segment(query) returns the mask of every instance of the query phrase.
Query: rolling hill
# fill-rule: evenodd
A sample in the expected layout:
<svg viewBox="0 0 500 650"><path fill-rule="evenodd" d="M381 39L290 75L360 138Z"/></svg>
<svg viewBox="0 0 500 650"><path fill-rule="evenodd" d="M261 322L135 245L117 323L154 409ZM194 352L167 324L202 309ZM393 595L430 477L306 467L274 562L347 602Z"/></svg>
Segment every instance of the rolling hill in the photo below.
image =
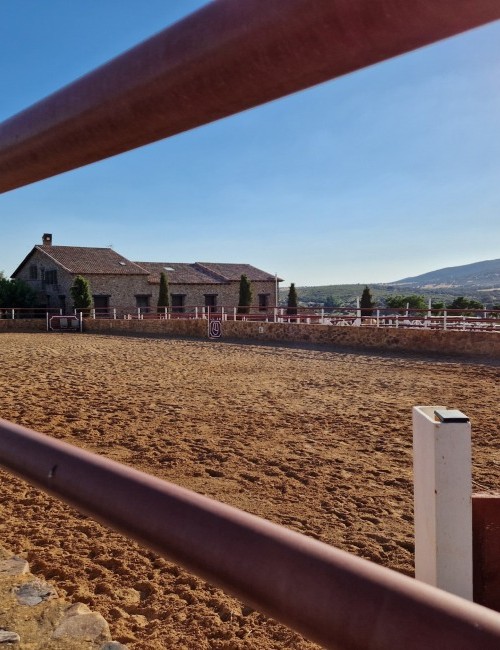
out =
<svg viewBox="0 0 500 650"><path fill-rule="evenodd" d="M450 287L458 286L463 287L468 285L472 288L500 288L500 259L488 260L465 265L440 269L412 277L406 278L390 283L394 285L410 285L423 288Z"/></svg>
<svg viewBox="0 0 500 650"><path fill-rule="evenodd" d="M500 303L500 259L483 261L465 265L440 269L416 276L409 277L386 284L368 282L361 284L351 284L297 287L298 300L303 304L322 304L331 298L336 306L352 306L356 304L356 298L361 296L365 284L369 286L374 299L379 305L383 305L385 298L389 296L418 294L436 301L451 303L457 296L462 296L479 301L488 308ZM285 306L289 289L283 287L280 291L280 303Z"/></svg>

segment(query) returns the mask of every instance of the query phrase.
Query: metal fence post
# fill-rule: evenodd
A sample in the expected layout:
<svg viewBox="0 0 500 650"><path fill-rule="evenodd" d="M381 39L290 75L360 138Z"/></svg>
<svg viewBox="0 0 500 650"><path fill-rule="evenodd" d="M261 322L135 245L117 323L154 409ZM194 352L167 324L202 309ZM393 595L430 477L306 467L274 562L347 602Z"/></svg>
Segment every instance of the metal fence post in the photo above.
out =
<svg viewBox="0 0 500 650"><path fill-rule="evenodd" d="M415 537L415 575L417 579L469 600L473 599L472 564L472 524L471 429L469 418L459 411L440 406L418 406L413 408L414 495Z"/></svg>

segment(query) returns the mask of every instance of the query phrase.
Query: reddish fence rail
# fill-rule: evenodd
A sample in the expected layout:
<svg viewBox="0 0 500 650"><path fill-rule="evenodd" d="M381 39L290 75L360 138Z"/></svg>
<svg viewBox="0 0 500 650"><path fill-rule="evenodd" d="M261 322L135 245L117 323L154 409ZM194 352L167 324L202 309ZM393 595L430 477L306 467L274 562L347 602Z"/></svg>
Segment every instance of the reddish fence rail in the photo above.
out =
<svg viewBox="0 0 500 650"><path fill-rule="evenodd" d="M495 0L343 0L220 0L210 3L195 13L1 124L0 129L0 192L4 192L207 123L456 34L500 18L500 3Z"/></svg>
<svg viewBox="0 0 500 650"><path fill-rule="evenodd" d="M448 647L457 650L497 650L500 646L500 617L497 613L261 519L120 464L0 419L0 466L61 499L104 524L151 548L327 648L375 650L441 650Z"/></svg>
<svg viewBox="0 0 500 650"><path fill-rule="evenodd" d="M0 193L31 183L209 122L500 18L499 0L297 0L217 0L196 13L0 125ZM500 617L495 613L190 492L9 423L0 421L0 462L3 467L156 550L327 647L358 649L494 650L500 647ZM278 314L274 317L296 322L304 317L301 310L295 314ZM400 327L402 317L417 328L407 315L396 314L388 325ZM355 313L350 324L374 325ZM427 318L430 326L444 321L445 314ZM319 314L305 316L318 323Z"/></svg>
<svg viewBox="0 0 500 650"><path fill-rule="evenodd" d="M474 601L500 612L500 494L475 494L472 499L473 529L474 577Z"/></svg>
<svg viewBox="0 0 500 650"><path fill-rule="evenodd" d="M219 307L215 309L201 306L185 306L181 308L164 308L160 310L151 308L119 307L88 310L86 317L104 319L207 319L214 315L224 320L311 324L342 327L379 327L425 329L437 329L461 331L483 331L500 332L500 310L460 310L374 309L372 315L364 317L362 310L354 308L345 308L323 309L301 307L290 311L286 308L265 308L257 307L245 308L243 312L235 307ZM63 315L60 309L47 310L43 308L35 309L6 308L0 310L0 319L48 318L53 315ZM81 313L74 311L78 317Z"/></svg>

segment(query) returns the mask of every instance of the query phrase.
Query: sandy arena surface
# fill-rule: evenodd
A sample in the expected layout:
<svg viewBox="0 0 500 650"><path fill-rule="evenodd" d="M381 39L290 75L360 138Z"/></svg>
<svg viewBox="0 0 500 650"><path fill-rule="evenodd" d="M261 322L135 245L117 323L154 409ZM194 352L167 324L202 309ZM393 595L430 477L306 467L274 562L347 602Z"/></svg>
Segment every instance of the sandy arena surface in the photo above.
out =
<svg viewBox="0 0 500 650"><path fill-rule="evenodd" d="M0 417L30 427L200 492L409 575L413 573L411 407L417 404L442 404L462 410L472 418L474 475L475 491L500 489L499 367L485 362L414 356L395 356L225 343L58 334L1 334L0 339ZM17 479L0 472L0 541L29 560L32 570L50 579L74 601L83 601L108 619L114 637L134 650L177 649L311 649L317 646L168 562L140 548Z"/></svg>

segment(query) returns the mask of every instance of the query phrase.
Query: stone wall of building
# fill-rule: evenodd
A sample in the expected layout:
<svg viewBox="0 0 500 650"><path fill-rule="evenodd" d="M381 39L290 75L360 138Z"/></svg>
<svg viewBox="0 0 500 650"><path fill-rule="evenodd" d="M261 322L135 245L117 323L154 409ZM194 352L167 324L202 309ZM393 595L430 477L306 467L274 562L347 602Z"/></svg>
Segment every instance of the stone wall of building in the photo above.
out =
<svg viewBox="0 0 500 650"><path fill-rule="evenodd" d="M20 270L18 277L31 286L38 294L40 304L51 307L60 307L69 314L73 306L70 291L75 276L67 272L40 251L36 250L27 264ZM152 309L156 308L159 294L159 283L149 283L149 275L101 274L89 274L84 276L89 282L92 296L108 297L108 308L125 308L134 309L138 306L144 306L144 298ZM205 295L215 295L216 306L228 307L237 306L239 295L239 281L219 284L180 284L170 283L170 294L185 295L184 302L186 306L205 306ZM275 282L252 282L253 298L252 306L259 307L259 294L266 295L270 309L276 305L276 292ZM45 282L41 279L54 270L57 275L57 283ZM31 275L31 267L36 268L36 278Z"/></svg>
<svg viewBox="0 0 500 650"><path fill-rule="evenodd" d="M136 296L149 296L150 305L156 304L157 300L157 293L155 302L153 298L154 286L149 283L147 275L128 275L94 274L85 276L90 285L92 296L108 296L108 304L109 308L122 307L136 308Z"/></svg>
<svg viewBox="0 0 500 650"><path fill-rule="evenodd" d="M481 332L398 329L369 327L339 327L319 325L272 323L232 321L228 320L222 324L223 339L308 343L366 350L395 351L452 355L467 355L500 358L500 334L491 332ZM203 320L93 320L85 319L83 331L99 333L203 338L207 338L207 322Z"/></svg>
<svg viewBox="0 0 500 650"><path fill-rule="evenodd" d="M205 295L216 295L216 305L229 308L238 306L239 296L239 282L231 282L226 284L188 285L175 284L171 283L169 287L171 294L180 294L186 296L185 301L185 306L196 306L200 307L205 305ZM259 307L259 293L268 297L268 305L270 309L276 306L276 289L274 281L272 282L252 282L252 307ZM151 285L154 291L154 305L158 302L159 285Z"/></svg>
<svg viewBox="0 0 500 650"><path fill-rule="evenodd" d="M29 262L19 272L17 277L27 283L31 288L35 290L38 296L39 303L49 307L61 307L66 310L71 308L71 300L69 290L73 283L73 276L63 269L40 251L36 250L33 254ZM44 273L55 271L57 275L57 283L47 283L43 281ZM36 269L36 277L31 277L31 268ZM64 297L65 305L60 297Z"/></svg>

